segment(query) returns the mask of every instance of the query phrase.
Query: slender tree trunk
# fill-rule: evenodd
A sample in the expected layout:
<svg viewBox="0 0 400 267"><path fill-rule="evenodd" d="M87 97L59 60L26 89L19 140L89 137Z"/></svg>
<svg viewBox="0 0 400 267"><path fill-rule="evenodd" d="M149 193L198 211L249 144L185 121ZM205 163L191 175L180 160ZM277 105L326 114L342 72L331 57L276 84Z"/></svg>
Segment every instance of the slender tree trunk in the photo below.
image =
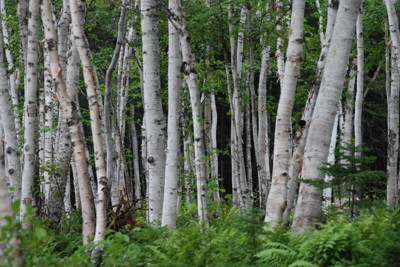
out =
<svg viewBox="0 0 400 267"><path fill-rule="evenodd" d="M7 163L6 170L6 174L10 182L10 186L14 188L12 195L14 201L21 199L21 181L22 177L20 156L14 117L14 113L11 106L9 90L10 90L7 77L7 71L4 64L3 41L2 35L0 30L0 115L1 123L4 129L5 139L4 138L5 143L4 144L6 155Z"/></svg>
<svg viewBox="0 0 400 267"><path fill-rule="evenodd" d="M329 51L327 57L324 72L318 97L314 111L310 127L305 150L302 174L303 179L319 180L324 178L320 169L326 160L329 152L328 147L330 143L334 120L334 115L337 110L342 90L352 44L356 26L358 11L361 5L361 0L352 1L342 0L340 3L335 26ZM302 232L306 231L308 226L314 226L321 219L321 206L322 190L306 183L301 183L292 229Z"/></svg>
<svg viewBox="0 0 400 267"><path fill-rule="evenodd" d="M166 145L166 139L165 135L166 123L163 113L161 96L160 79L160 58L158 32L158 27L157 2L154 0L142 0L140 4L142 29L143 57L144 99L144 110L146 118L147 163L149 183L149 197L148 201L149 217L149 222L154 222L161 219L163 202L164 190L165 164L166 157L165 153Z"/></svg>
<svg viewBox="0 0 400 267"><path fill-rule="evenodd" d="M181 62L179 34L177 30L170 20L168 23L169 34L168 71L168 136L166 161L164 195L162 219L162 226L168 225L166 226L170 229L174 229L176 225L178 189L178 158L180 134L179 120L180 108L180 89L181 81L180 70ZM169 2L169 8L173 8L173 2Z"/></svg>
<svg viewBox="0 0 400 267"><path fill-rule="evenodd" d="M287 196L287 187L290 157L289 148L290 148L291 120L291 115L293 107L296 86L300 71L300 67L302 58L302 46L304 18L305 0L293 0L292 18L287 54L287 59L285 65L285 72L281 88L281 94L278 107L276 122L274 149L274 156L272 182L270 191L268 196L265 221L271 222L273 226L277 225L282 219L284 210L286 206Z"/></svg>
<svg viewBox="0 0 400 267"><path fill-rule="evenodd" d="M42 19L45 30L44 33L45 35L46 47L49 59L51 74L61 106L63 113L66 117L67 125L69 125L69 129L74 150L75 163L77 167L77 173L79 184L79 188L82 204L82 214L83 222L82 231L84 244L88 244L88 237L92 237L94 235L95 227L95 217L93 199L90 188L88 172L87 161L80 124L75 102L71 100L66 90L66 86L63 77L59 61L57 46L57 37L51 10L52 5L50 0L43 0L41 5L42 9ZM58 201L61 202L61 207L56 203L55 203L59 209L62 209L62 203L63 197Z"/></svg>
<svg viewBox="0 0 400 267"><path fill-rule="evenodd" d="M108 190L108 180L106 174L106 169L104 155L104 142L102 132L100 116L101 112L99 108L102 104L99 100L97 88L96 70L94 68L91 62L91 52L86 40L81 23L77 0L70 0L71 17L73 26L74 39L82 64L87 93L89 104L91 124L94 148L96 171L96 173L98 184L96 212L96 228L94 242L96 243L104 239L104 235L106 230L107 221L106 210Z"/></svg>
<svg viewBox="0 0 400 267"><path fill-rule="evenodd" d="M0 137L0 229L1 229L8 224L7 217L13 217L12 205L12 201L10 192L8 188L6 175L5 158L3 142L1 135ZM13 237L8 241L2 240L0 243L0 251L2 263L6 264L8 260L11 263L10 266L23 266L22 258L19 254L17 238ZM0 68L6 70L2 59L0 64L4 65ZM1 79L7 80L7 76Z"/></svg>
<svg viewBox="0 0 400 267"><path fill-rule="evenodd" d="M11 52L10 48L8 27L9 25L8 21L6 21L7 15L5 5L5 0L0 1L2 19L1 22L3 34L4 46L8 69L9 75L9 84L10 88L11 102L14 107L14 113L15 127L18 141L20 138L21 125L19 113L17 111L17 107L19 106L18 93L19 86L21 77L21 72L19 68L14 65L14 61ZM14 193L15 196L15 190Z"/></svg>
<svg viewBox="0 0 400 267"><path fill-rule="evenodd" d="M257 159L258 178L260 194L260 208L266 208L266 203L268 191L268 184L271 180L270 167L269 141L268 126L268 119L266 107L267 83L267 78L269 67L270 47L268 46L263 48L262 53L262 57L260 74L258 92L258 146L256 155Z"/></svg>
<svg viewBox="0 0 400 267"><path fill-rule="evenodd" d="M282 87L283 83L285 68L285 62L284 53L282 53L281 49L283 49L284 43L284 41L282 37L278 36L277 40L275 58L276 56L277 62L278 75L281 87ZM282 23L284 15L283 12L283 4L280 0L276 0L276 5L278 14L276 19L277 21L276 31L281 31L282 29Z"/></svg>
<svg viewBox="0 0 400 267"><path fill-rule="evenodd" d="M44 119L42 123L44 131L43 136L43 146L44 154L43 161L44 170L43 174L44 182L44 189L43 191L46 205L49 201L50 195L50 191L53 190L59 191L56 188L58 184L57 177L54 172L59 171L53 168L53 134L51 130L53 129L53 96L54 92L53 88L52 79L50 74L51 70L50 65L48 51L44 51L45 60L44 58L46 70L44 70L44 106L43 110L44 114ZM58 208L54 211L59 214L53 215L51 210L49 210L49 219L54 220L59 219L59 215L61 214L61 210L62 209ZM54 201L58 202L61 200L53 198L49 202ZM61 135L62 131L59 131L58 137ZM50 203L53 205L58 205L55 203ZM60 121L63 120L59 117ZM57 141L56 144L60 144ZM62 200L60 204L62 205Z"/></svg>
<svg viewBox="0 0 400 267"><path fill-rule="evenodd" d="M29 3L29 14L28 27L29 31L27 51L27 57L25 86L24 123L24 140L23 153L24 166L22 178L21 204L20 215L21 219L23 219L27 211L27 206L32 204L32 197L33 181L35 162L35 154L37 139L37 110L36 103L38 72L38 33L39 27L38 23L39 15L39 0L31 0Z"/></svg>
<svg viewBox="0 0 400 267"><path fill-rule="evenodd" d="M393 49L393 57L395 58L396 64L398 69L400 69L400 40L399 23L394 4L394 0L384 0L384 2L386 6L388 16L390 35L392 43ZM362 22L362 20L360 17L360 22ZM360 47L358 43L357 48ZM361 32L362 32L362 28L360 28Z"/></svg>
<svg viewBox="0 0 400 267"><path fill-rule="evenodd" d="M251 199L249 194L248 183L246 176L245 157L243 149L243 138L242 138L244 126L243 125L242 98L242 94L240 85L241 69L237 69L241 64L237 55L242 55L243 51L241 44L238 48L238 44L242 42L241 39L243 39L239 33L238 38L237 44L232 33L234 29L233 20L233 15L234 11L233 4L230 4L229 11L230 22L229 23L229 30L231 34L230 38L231 50L231 66L234 89L233 94L231 99L232 125L231 129L232 133L231 137L232 147L232 165L236 168L235 171L236 174L232 174L236 184L237 195L240 207L243 208L249 208L251 205ZM247 4L243 4L241 15L246 14L248 9ZM241 27L243 31L243 27ZM227 79L229 79L228 75Z"/></svg>
<svg viewBox="0 0 400 267"><path fill-rule="evenodd" d="M195 59L191 49L189 33L187 31L187 26L181 5L179 0L170 0L172 15L172 19L171 21L178 30L182 52L182 65L181 70L183 73L189 89L193 120L194 138L195 166L197 189L197 197L198 213L200 221L204 222L208 222L208 213L206 197L207 189L207 163L205 157L205 153L204 132L202 124L203 118L201 110L200 92L199 90L197 73L195 69Z"/></svg>
<svg viewBox="0 0 400 267"><path fill-rule="evenodd" d="M350 62L349 82L348 80L347 92L345 93L344 110L344 122L342 134L343 134L341 142L341 146L345 147L351 144L352 139L353 135L353 128L354 98L355 87L356 75L357 62L355 58L351 64ZM349 151L344 151L345 154Z"/></svg>
<svg viewBox="0 0 400 267"><path fill-rule="evenodd" d="M360 146L362 143L362 113L364 97L364 52L363 29L363 21L362 19L363 13L361 8L358 15L357 22L356 30L357 40L357 88L355 102L354 128L355 142L355 146ZM361 151L355 153L355 157L361 157Z"/></svg>
<svg viewBox="0 0 400 267"><path fill-rule="evenodd" d="M18 22L21 36L24 59L24 64L25 66L28 60L27 58L28 52L28 31L29 33L28 26L29 19L28 12L28 1L26 0L19 0L18 3L17 10L18 18Z"/></svg>
<svg viewBox="0 0 400 267"><path fill-rule="evenodd" d="M111 124L110 119L111 90L111 81L113 72L119 57L124 36L125 19L127 10L126 8L128 0L122 0L121 12L118 24L118 33L117 37L116 44L110 64L106 74L105 83L104 111L105 119L105 132L106 140L105 138L106 147L107 151L106 152L107 160L106 158L107 168L107 176L111 184L111 188L117 190L111 190L111 194L112 206L118 205L120 200L119 191L119 181L116 180L116 176L114 172L114 148L112 140Z"/></svg>
<svg viewBox="0 0 400 267"><path fill-rule="evenodd" d="M400 80L399 73L395 60L392 56L391 82L389 94L388 111L388 149L387 172L388 176L387 181L387 203L388 207L394 207L398 202L397 182L398 174L397 168L398 166L399 138L399 84Z"/></svg>

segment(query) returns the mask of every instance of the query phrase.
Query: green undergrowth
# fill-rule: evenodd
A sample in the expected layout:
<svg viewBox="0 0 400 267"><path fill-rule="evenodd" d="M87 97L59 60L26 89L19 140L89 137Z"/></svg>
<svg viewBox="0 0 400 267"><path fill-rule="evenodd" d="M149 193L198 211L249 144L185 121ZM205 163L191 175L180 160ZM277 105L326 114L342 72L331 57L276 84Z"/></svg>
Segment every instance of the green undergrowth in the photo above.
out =
<svg viewBox="0 0 400 267"><path fill-rule="evenodd" d="M263 213L255 209L240 213L237 209L224 209L206 225L193 221L190 214L180 214L177 229L171 231L156 225L143 225L132 230L108 231L105 241L101 243L103 247L102 266L248 266L400 266L400 207L390 210L379 208L371 208L362 211L360 216L353 221L347 214L331 214L325 218L325 223L318 226L318 230L312 230L308 233L302 234L279 228L272 231L263 222ZM21 224L10 219L8 225L1 230L0 242L6 242L12 237L18 237L24 258L24 266L92 266L89 252L93 245L83 246L78 215L72 215L60 228L57 233L52 230L41 220L35 217L31 218L32 226L30 230L22 230ZM1 266L9 266L11 262L5 262L5 257L0 256Z"/></svg>

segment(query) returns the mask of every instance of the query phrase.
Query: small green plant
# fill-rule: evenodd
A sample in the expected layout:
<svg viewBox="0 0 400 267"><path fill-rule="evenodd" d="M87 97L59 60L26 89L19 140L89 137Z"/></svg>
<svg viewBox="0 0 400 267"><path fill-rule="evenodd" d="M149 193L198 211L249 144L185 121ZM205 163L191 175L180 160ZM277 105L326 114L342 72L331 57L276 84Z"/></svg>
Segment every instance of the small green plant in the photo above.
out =
<svg viewBox="0 0 400 267"><path fill-rule="evenodd" d="M308 183L320 188L332 188L332 197L337 201L336 205L348 210L352 219L358 214L357 209L363 207L367 207L371 205L373 200L384 193L383 189L386 179L386 175L383 171L375 170L371 170L370 167L377 157L365 156L371 150L362 146L356 146L352 143L345 147L339 145L335 151L336 162L334 164L328 163L324 163L325 167L320 168L322 172L331 178L328 182L319 180L314 180L302 179L301 181ZM357 157L357 154L362 155Z"/></svg>

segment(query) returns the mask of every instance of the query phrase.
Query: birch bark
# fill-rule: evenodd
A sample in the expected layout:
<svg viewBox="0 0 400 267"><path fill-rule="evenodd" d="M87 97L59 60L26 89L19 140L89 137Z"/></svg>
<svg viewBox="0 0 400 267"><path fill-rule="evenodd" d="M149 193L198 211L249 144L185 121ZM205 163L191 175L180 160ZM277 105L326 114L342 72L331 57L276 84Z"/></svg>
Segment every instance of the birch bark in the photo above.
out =
<svg viewBox="0 0 400 267"><path fill-rule="evenodd" d="M355 146L359 146L362 145L362 113L364 97L364 52L363 29L363 18L362 20L363 12L361 6L357 19L356 31L357 39L357 83L355 103L354 126ZM357 157L361 157L361 152L356 152L355 155Z"/></svg>
<svg viewBox="0 0 400 267"><path fill-rule="evenodd" d="M168 23L169 36L168 57L168 136L166 158L164 197L162 217L162 226L168 225L166 226L170 229L174 229L176 225L178 189L178 158L180 134L179 120L180 108L181 105L180 100L181 75L180 77L181 53L179 36L178 32L170 20ZM173 8L173 2L169 1L169 8Z"/></svg>
<svg viewBox="0 0 400 267"><path fill-rule="evenodd" d="M338 8L338 4L336 1L330 0L328 6L328 16L326 29L323 46L322 46L319 59L314 74L314 76L302 117L302 124L296 132L294 139L294 147L289 170L289 176L287 204L284 214L284 219L287 220L290 215L294 205L295 196L298 188L298 183L297 179L300 173L306 141L308 134L309 128L320 86L323 72L326 61L326 57L330 44L335 23Z"/></svg>
<svg viewBox="0 0 400 267"><path fill-rule="evenodd" d="M106 74L105 83L104 111L105 123L105 134L106 138L105 140L107 152L106 153L107 158L106 161L107 176L110 182L111 186L111 194L112 206L118 205L120 200L119 191L119 181L116 180L116 176L114 172L114 148L112 140L111 124L110 120L111 88L111 81L113 72L119 57L124 36L125 19L127 10L127 0L122 0L121 12L118 24L118 33L115 47L111 61L108 69Z"/></svg>
<svg viewBox="0 0 400 267"><path fill-rule="evenodd" d="M106 211L108 188L108 180L106 174L106 169L104 155L103 140L100 116L101 112L99 107L101 103L99 99L97 88L97 78L96 71L91 62L91 52L88 46L86 38L83 31L83 27L81 23L77 0L70 0L71 17L73 26L74 39L82 64L90 111L90 115L94 149L95 157L96 173L98 184L96 212L96 228L94 242L96 243L104 239L104 234L106 230L107 220Z"/></svg>
<svg viewBox="0 0 400 267"><path fill-rule="evenodd" d="M398 171L397 173L398 161L399 139L399 83L400 81L399 72L397 68L397 64L392 56L391 81L389 94L388 111L388 149L387 172L388 176L387 181L387 203L388 207L394 207L398 202L397 183Z"/></svg>
<svg viewBox="0 0 400 267"><path fill-rule="evenodd" d="M323 166L323 162L327 159L329 146L334 122L334 115L337 110L342 90L352 43L355 31L358 12L361 5L361 0L352 1L344 0L340 2L335 26L329 51L327 57L324 72L318 97L314 111L310 127L305 150L302 174L303 179L324 179L319 168ZM308 184L301 183L292 229L302 232L306 231L308 226L315 226L315 223L319 221L321 214L321 204L322 190Z"/></svg>
<svg viewBox="0 0 400 267"><path fill-rule="evenodd" d="M273 171L271 188L268 196L265 221L271 223L272 227L276 225L282 220L287 198L287 187L290 156L289 150L290 144L290 134L291 120L290 120L294 102L294 98L297 81L300 71L300 66L302 58L302 48L305 0L294 0L292 6L292 16L287 53L287 59L285 65L285 71L281 89L281 94L278 107L275 132Z"/></svg>
<svg viewBox="0 0 400 267"><path fill-rule="evenodd" d="M190 38L187 28L186 22L181 5L179 0L170 0L172 13L172 18L171 22L174 22L174 26L177 27L179 35L182 52L182 65L181 70L183 73L189 89L193 120L194 138L195 161L195 165L197 189L197 195L198 213L200 221L207 223L208 221L208 213L206 197L207 189L207 163L205 159L205 154L204 131L202 125L203 118L201 110L200 91L199 93L198 78L195 68L195 59L191 49Z"/></svg>
<svg viewBox="0 0 400 267"><path fill-rule="evenodd" d="M143 59L144 96L144 106L146 129L147 153L147 164L149 183L149 201L148 205L149 213L149 221L154 222L161 219L163 202L164 190L165 164L166 157L165 153L166 145L166 139L165 135L166 123L163 113L161 96L160 79L160 58L158 32L158 28L157 1L153 0L142 0L140 4L142 29Z"/></svg>
<svg viewBox="0 0 400 267"><path fill-rule="evenodd" d="M4 147L2 138L0 135L0 229L8 224L6 217L13 217L12 205L12 201L10 192L8 188L6 175ZM9 265L14 266L22 266L23 264L22 260L19 254L18 247L17 238L12 238L6 242L3 239L0 243L0 251L2 263L7 263L7 260L11 260L12 264ZM3 79L7 80L5 75ZM4 65L1 69L5 69Z"/></svg>
<svg viewBox="0 0 400 267"><path fill-rule="evenodd" d="M24 119L25 119L24 126L24 140L23 153L24 165L22 177L21 204L20 215L22 221L27 211L27 206L32 204L32 198L33 180L35 160L35 154L37 139L37 111L36 102L38 71L38 31L39 27L38 23L39 15L39 0L33 0L29 2L29 11L30 15L28 21L28 29L30 33L28 37L26 68L25 90Z"/></svg>
<svg viewBox="0 0 400 267"><path fill-rule="evenodd" d="M47 52L49 57L50 69L51 74L61 106L63 113L66 117L66 121L69 126L69 130L71 135L71 139L74 150L75 163L77 167L77 173L82 204L82 214L83 222L82 231L84 244L88 244L88 238L94 236L95 226L95 217L93 199L90 188L86 155L84 144L83 146L82 134L75 102L71 100L66 90L66 86L62 74L62 70L60 66L57 47L57 37L51 10L52 10L51 0L43 0L41 5L42 11L42 19L45 30L44 31ZM54 203L55 206L50 206L53 210L56 208L62 209L62 203L63 197ZM61 202L61 205L57 202Z"/></svg>
<svg viewBox="0 0 400 267"><path fill-rule="evenodd" d="M19 114L16 109L19 105L18 95L18 91L21 77L21 72L19 68L14 65L14 61L11 52L10 48L8 27L9 23L5 20L7 16L5 5L5 0L1 0L0 3L1 14L3 19L1 20L3 35L5 54L7 62L9 75L9 81L11 100L13 106L15 107L13 111L14 111L15 128L17 130L16 135L17 133L17 140L20 140L20 135L21 125L20 118Z"/></svg>
<svg viewBox="0 0 400 267"><path fill-rule="evenodd" d="M399 24L396 11L394 4L394 0L384 0L386 7L388 18L390 34L391 39L393 48L393 57L395 58L396 64L398 69L400 69L400 39Z"/></svg>
<svg viewBox="0 0 400 267"><path fill-rule="evenodd" d="M5 137L4 144L6 154L7 162L7 167L6 174L10 182L10 186L14 188L12 195L14 201L21 199L21 181L22 177L20 156L14 117L14 113L11 106L9 90L10 90L7 77L7 71L4 64L4 56L2 32L0 30L0 115L1 123L4 129L4 133Z"/></svg>

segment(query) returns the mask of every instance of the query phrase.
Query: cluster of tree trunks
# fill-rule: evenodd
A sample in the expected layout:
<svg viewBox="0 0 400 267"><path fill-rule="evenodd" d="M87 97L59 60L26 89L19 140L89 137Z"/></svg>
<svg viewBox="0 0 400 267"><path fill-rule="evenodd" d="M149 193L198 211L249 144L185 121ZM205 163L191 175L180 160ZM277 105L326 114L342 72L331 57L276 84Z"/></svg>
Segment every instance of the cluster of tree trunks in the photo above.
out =
<svg viewBox="0 0 400 267"><path fill-rule="evenodd" d="M115 214L136 204L147 208L147 218L150 223L159 222L170 229L175 227L180 207L196 201L198 220L206 225L211 215L210 202L221 203L222 174L219 162L217 93L213 88L200 90L211 74L215 46L207 44L206 72L199 76L185 12L180 0L169 0L168 7L156 0L122 1L115 48L105 76L105 91L103 100L89 42L84 32L85 4L77 0L64 0L60 18L56 21L51 0L18 1L18 14L24 72L15 63L9 47L9 36L5 2L1 0L0 71L0 226L5 225L5 216L12 216L11 201L20 201L20 218L28 228L30 221L25 219L30 205L43 209L56 227L64 217L62 210L70 212L81 208L83 223L82 232L84 244L102 241L107 228L109 210ZM244 210L256 206L266 211L265 221L274 227L294 214L292 229L303 232L320 221L323 205L342 204L332 199L332 188L322 189L305 182L298 183L298 178L329 181L332 177L325 176L320 169L326 162L335 163L334 151L337 143L338 126L342 133L340 143L344 147L354 140L357 147L362 144L362 127L363 101L368 90L364 86L363 0L329 0L325 27L320 3L315 2L318 9L321 51L302 116L293 135L292 119L297 83L300 76L303 53L305 0L293 0L290 13L279 0L274 4L252 6L246 1L239 6L229 2L227 17L222 1L206 2L208 8L218 6L212 17L221 25L220 36L230 114L230 156L232 204ZM388 16L386 27L386 82L388 114L387 206L398 205L399 97L400 39L396 13L393 0L385 0ZM159 12L164 12L168 18L168 115L164 112L160 63ZM272 147L267 106L267 81L271 60L275 61L281 91L276 116ZM274 29L281 31L289 18L287 50L284 54L284 35L277 38L275 51L271 51L268 32L254 38L253 19L265 24L275 24ZM128 100L133 69L137 70L140 81L143 111L141 131L127 117L138 118L135 108ZM91 133L84 133L78 96L80 68L82 68L90 119ZM20 79L24 84L23 118L17 113ZM135 23L141 25L141 50L138 41ZM132 164L127 163L126 147L131 149L133 157ZM357 54L351 59L351 49L356 35ZM265 16L265 11L276 7L276 17ZM39 42L39 27L43 28L43 52ZM10 246L18 246L13 239L6 247L0 245L0 253ZM261 50L260 62L256 62L255 47ZM93 148L89 148L84 135L91 136ZM89 150L94 152L94 166L90 160ZM141 10L130 17L130 9ZM37 66L42 63L46 66L44 72ZM40 181L35 180L34 174L39 172ZM347 94L342 105L343 88ZM36 187L43 195L34 194ZM97 256L101 247L92 251ZM373 79L379 74L380 64ZM363 156L358 151L354 157ZM100 258L93 257L95 264Z"/></svg>

